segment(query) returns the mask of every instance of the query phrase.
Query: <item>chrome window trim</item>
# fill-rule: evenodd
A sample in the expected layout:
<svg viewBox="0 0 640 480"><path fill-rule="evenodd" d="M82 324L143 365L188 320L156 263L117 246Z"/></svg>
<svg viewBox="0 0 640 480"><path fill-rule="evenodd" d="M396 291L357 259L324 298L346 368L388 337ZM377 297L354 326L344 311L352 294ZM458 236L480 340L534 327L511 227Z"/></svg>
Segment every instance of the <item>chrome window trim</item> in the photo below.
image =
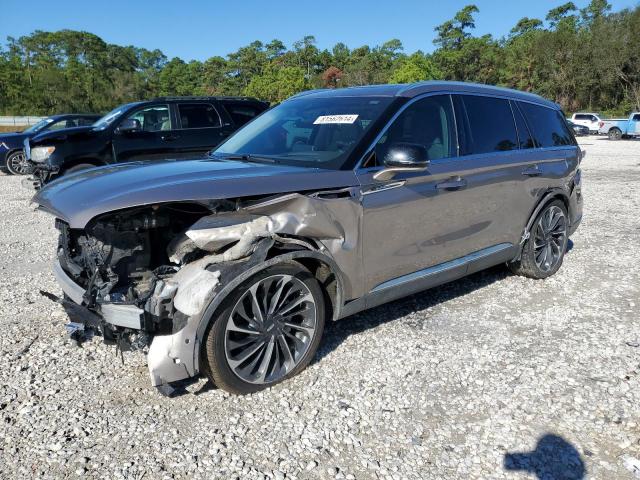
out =
<svg viewBox="0 0 640 480"><path fill-rule="evenodd" d="M400 108L387 122L365 151L356 164L353 169L356 174L361 174L375 172L385 167L379 166L362 168L361 165L371 154L377 143L391 125L405 109L418 100L432 96L443 95L449 95L452 105L454 122L456 130L455 132L457 156L447 157L431 161L450 161L465 158L469 158L475 155L480 155L511 154L522 151L528 152L553 150L571 148L575 148L575 145L568 145L548 147L537 147L526 149L517 148L513 150L496 152L490 152L479 154L474 154L459 156L459 141L457 127L457 120L455 114L455 109L453 103L453 95L465 95L480 96L503 99L509 101L528 103L534 105L560 112L560 110L549 105L545 105L528 99L517 99L507 94L472 92L445 90L437 91L420 94L412 98L400 107ZM514 122L514 126L517 133L517 127ZM526 123L526 117L522 114L525 119Z"/></svg>

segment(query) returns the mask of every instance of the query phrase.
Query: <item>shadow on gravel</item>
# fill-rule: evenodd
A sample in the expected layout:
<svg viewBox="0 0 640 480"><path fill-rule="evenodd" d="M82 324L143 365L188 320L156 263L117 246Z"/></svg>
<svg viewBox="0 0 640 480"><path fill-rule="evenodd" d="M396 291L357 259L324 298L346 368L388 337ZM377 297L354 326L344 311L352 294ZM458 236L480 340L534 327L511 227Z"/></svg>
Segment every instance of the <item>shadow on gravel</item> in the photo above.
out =
<svg viewBox="0 0 640 480"><path fill-rule="evenodd" d="M325 327L325 334L317 354L312 363L316 363L334 350L351 335L357 334L391 321L396 320L414 312L425 310L439 304L467 294L501 280L511 275L508 269L502 264L458 280L376 307L335 322L328 322Z"/></svg>
<svg viewBox="0 0 640 480"><path fill-rule="evenodd" d="M581 456L573 445L558 435L546 434L539 439L535 449L531 452L507 453L504 458L504 469L512 471L522 471L535 474L539 480L580 480L585 478L586 468Z"/></svg>

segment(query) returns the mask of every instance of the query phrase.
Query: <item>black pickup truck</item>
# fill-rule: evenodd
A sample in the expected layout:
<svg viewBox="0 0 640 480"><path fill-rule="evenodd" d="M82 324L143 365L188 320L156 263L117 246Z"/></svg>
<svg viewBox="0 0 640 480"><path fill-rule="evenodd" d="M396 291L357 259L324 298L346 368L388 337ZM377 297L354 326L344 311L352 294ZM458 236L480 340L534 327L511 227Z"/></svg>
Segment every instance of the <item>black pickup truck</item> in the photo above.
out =
<svg viewBox="0 0 640 480"><path fill-rule="evenodd" d="M206 153L240 127L267 109L270 104L246 97L161 97L153 100L124 104L114 109L90 126L67 129L59 132L45 132L25 141L25 152L33 172L30 182L37 188L64 174L92 167L141 160L155 160L193 158Z"/></svg>

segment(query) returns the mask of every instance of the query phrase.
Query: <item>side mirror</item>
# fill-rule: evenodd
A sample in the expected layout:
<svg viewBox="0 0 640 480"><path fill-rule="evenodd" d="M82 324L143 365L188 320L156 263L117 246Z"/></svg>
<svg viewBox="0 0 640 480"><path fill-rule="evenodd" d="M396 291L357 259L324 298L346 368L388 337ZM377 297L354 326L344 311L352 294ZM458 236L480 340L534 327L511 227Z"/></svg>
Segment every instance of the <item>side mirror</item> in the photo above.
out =
<svg viewBox="0 0 640 480"><path fill-rule="evenodd" d="M427 150L423 145L410 143L394 143L389 148L383 160L385 168L374 175L375 180L385 181L391 179L397 172L414 171L423 171L428 167L429 163Z"/></svg>
<svg viewBox="0 0 640 480"><path fill-rule="evenodd" d="M117 129L117 133L132 133L141 131L142 128L139 120L130 118L123 120Z"/></svg>

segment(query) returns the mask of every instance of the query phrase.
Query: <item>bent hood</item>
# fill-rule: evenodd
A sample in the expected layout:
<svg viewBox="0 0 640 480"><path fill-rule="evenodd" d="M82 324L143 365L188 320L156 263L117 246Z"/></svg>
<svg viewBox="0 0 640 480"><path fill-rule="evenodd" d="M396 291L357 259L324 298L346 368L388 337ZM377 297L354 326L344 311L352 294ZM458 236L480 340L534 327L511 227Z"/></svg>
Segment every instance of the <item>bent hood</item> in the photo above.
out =
<svg viewBox="0 0 640 480"><path fill-rule="evenodd" d="M194 201L202 203L211 200L354 186L358 182L353 171L339 171L279 165L271 165L207 159L185 161L137 162L95 168L64 176L47 185L34 196L33 201L42 209L66 221L73 228L84 228L89 221L99 215L113 211L132 207L170 202Z"/></svg>

